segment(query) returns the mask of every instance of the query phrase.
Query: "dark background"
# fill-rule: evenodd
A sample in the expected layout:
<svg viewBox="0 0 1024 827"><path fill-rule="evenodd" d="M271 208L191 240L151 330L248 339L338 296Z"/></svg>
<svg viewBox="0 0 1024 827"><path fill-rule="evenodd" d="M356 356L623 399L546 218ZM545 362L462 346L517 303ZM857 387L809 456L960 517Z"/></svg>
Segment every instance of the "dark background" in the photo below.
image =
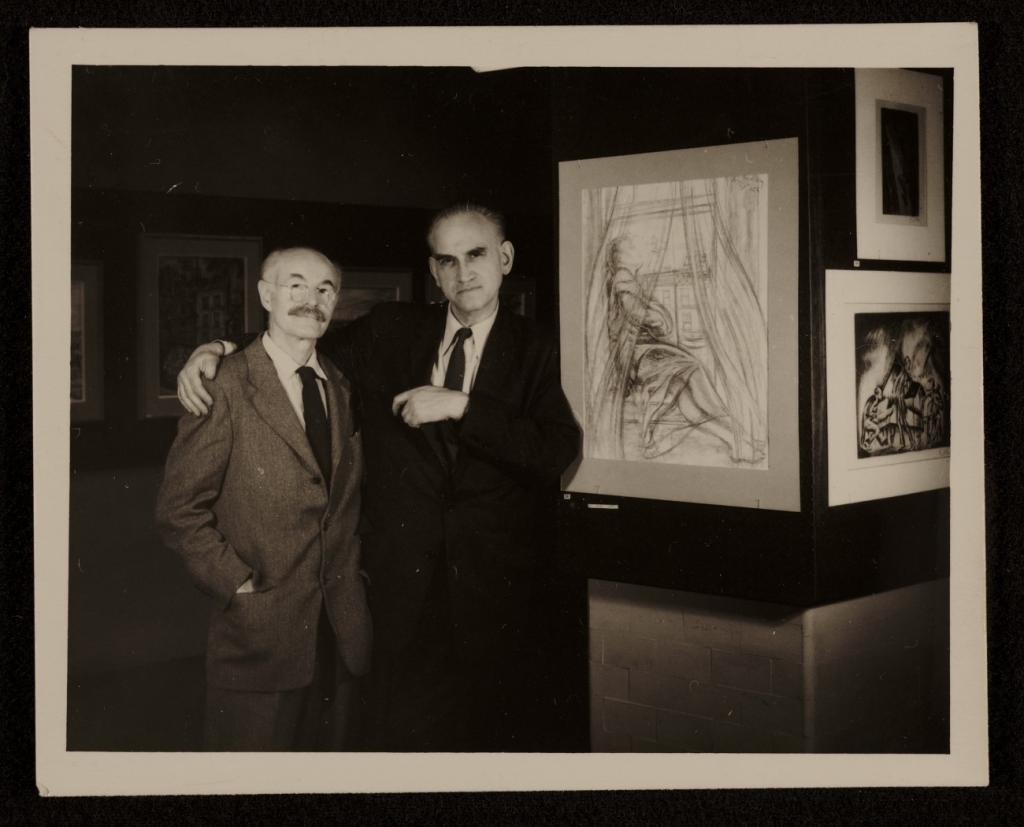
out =
<svg viewBox="0 0 1024 827"><path fill-rule="evenodd" d="M1020 261L1019 221L1020 142L1011 128L1022 120L1016 70L1020 57L1020 24L994 26L994 22L982 27L983 192L985 212L987 433L998 436L999 450L991 449L987 493L989 520L988 553L993 574L989 593L991 678L994 790L965 792L960 801L968 805L1005 806L1008 786L1019 779L1019 766L1008 762L1020 739L1020 703L1014 680L1020 661L1015 621L1009 611L1010 596L1019 593L1021 567L1015 553L1020 547L1019 522L998 517L1013 514L1020 499L1020 476L1008 447L1020 443L1020 284L1012 267ZM20 687L17 695L5 691L3 703L12 725L4 734L5 743L27 759L6 770L5 780L16 783L21 799L8 799L13 814L31 793L31 685L30 619L31 615L31 530L24 517L29 507L31 448L29 406L24 404L25 394L4 394L5 465L19 472L5 474L4 521L8 545L2 560L4 581L16 583L4 629L5 684ZM754 814L769 802L785 806L793 821L838 812L833 806L855 804L863 817L891 808L887 814L937 812L958 799L956 791L937 791L926 798L913 791L864 793L819 791L800 793L623 793L610 796L583 794L545 795L548 819L563 819L569 814L634 818L650 821L697 807L725 806L728 812ZM13 105L2 135L10 168L18 173L3 182L4 251L7 272L22 272L27 285L27 86L24 90L24 30L6 36L15 84L2 86L6 101ZM369 812L369 806L383 806L383 813L397 819L429 799L465 814L522 813L534 799L517 794L486 802L479 796L429 796L346 798L353 812ZM2 350L10 382L27 388L29 376L22 344L29 339L28 307L26 302L13 305ZM242 799L235 805L247 813L280 814L289 812L294 796L271 799ZM161 813L159 800L141 800L102 810L109 817ZM70 813L76 802L42 801L32 808L38 812ZM212 802L192 802L177 812L190 815L211 810ZM651 23L651 9L639 3L630 20ZM458 13L444 18L447 23L464 19ZM241 14L230 22L254 22ZM100 802L77 802L84 809ZM9 403L13 397L21 400L16 409ZM533 22L567 22L538 18ZM857 15L856 3L846 13Z"/></svg>

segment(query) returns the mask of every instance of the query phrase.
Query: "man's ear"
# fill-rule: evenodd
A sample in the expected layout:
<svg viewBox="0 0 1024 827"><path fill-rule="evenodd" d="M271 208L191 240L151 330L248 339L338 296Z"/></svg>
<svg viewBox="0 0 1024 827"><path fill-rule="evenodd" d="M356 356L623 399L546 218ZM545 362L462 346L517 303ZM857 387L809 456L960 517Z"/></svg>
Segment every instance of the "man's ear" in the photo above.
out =
<svg viewBox="0 0 1024 827"><path fill-rule="evenodd" d="M262 279L257 282L257 286L260 298L261 304L265 310L270 311L271 309L272 292L275 287Z"/></svg>
<svg viewBox="0 0 1024 827"><path fill-rule="evenodd" d="M502 274L507 275L512 269L514 258L514 247L510 241L506 240L501 243L499 249L500 253Z"/></svg>
<svg viewBox="0 0 1024 827"><path fill-rule="evenodd" d="M438 270L438 264L432 256L428 256L428 267L436 285L440 288L441 286Z"/></svg>

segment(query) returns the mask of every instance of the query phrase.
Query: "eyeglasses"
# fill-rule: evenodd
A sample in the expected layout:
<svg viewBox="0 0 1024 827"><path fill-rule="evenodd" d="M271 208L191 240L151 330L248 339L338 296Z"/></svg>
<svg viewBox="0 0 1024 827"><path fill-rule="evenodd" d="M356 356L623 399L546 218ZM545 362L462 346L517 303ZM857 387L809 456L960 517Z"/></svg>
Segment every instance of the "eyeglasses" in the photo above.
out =
<svg viewBox="0 0 1024 827"><path fill-rule="evenodd" d="M330 304L336 300L338 293L337 289L331 284L323 284L313 288L306 284L302 283L281 284L262 279L260 280L279 288L288 289L291 300L297 303L307 303L311 289L313 292L315 301L322 304Z"/></svg>

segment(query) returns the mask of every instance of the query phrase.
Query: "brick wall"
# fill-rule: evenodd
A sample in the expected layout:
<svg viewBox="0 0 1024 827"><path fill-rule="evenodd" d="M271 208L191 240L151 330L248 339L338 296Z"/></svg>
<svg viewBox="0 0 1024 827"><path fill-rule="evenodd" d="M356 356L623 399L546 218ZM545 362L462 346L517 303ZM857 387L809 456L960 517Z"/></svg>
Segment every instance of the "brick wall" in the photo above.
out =
<svg viewBox="0 0 1024 827"><path fill-rule="evenodd" d="M922 584L864 598L806 610L780 605L594 580L589 583L591 750L603 752L940 752L948 749L948 580Z"/></svg>
<svg viewBox="0 0 1024 827"><path fill-rule="evenodd" d="M591 749L595 751L801 752L805 747L802 620L800 612L789 607L594 580L589 587L590 641Z"/></svg>

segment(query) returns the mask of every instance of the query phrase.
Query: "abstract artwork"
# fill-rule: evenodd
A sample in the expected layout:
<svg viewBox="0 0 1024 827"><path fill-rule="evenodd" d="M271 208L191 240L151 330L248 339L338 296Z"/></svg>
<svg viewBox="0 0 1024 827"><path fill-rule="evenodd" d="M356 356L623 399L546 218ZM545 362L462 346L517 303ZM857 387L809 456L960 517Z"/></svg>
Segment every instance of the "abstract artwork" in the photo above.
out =
<svg viewBox="0 0 1024 827"><path fill-rule="evenodd" d="M561 170L563 384L584 430L583 460L566 483L576 490L799 511L798 448L796 421L796 262L797 206L796 140L788 140L562 163Z"/></svg>
<svg viewBox="0 0 1024 827"><path fill-rule="evenodd" d="M72 264L71 285L70 354L70 402L72 423L103 419L103 350L101 316L102 264L90 262L76 262Z"/></svg>
<svg viewBox="0 0 1024 827"><path fill-rule="evenodd" d="M949 446L949 312L911 313L855 313L854 317L857 436L858 458L907 453L933 448Z"/></svg>
<svg viewBox="0 0 1024 827"><path fill-rule="evenodd" d="M947 486L951 422L949 275L871 271L826 271L826 370L828 419L829 505L834 505L922 491Z"/></svg>
<svg viewBox="0 0 1024 827"><path fill-rule="evenodd" d="M228 237L154 235L141 235L139 268L141 305L140 336L140 406L144 417L179 415L182 411L176 396L176 376L196 345L215 339L238 340L246 333L262 328L262 315L255 284L258 278L261 255L261 240Z"/></svg>
<svg viewBox="0 0 1024 827"><path fill-rule="evenodd" d="M855 74L857 240L857 257L865 259L878 259L941 262L945 260L943 77L922 72L888 69L858 69Z"/></svg>
<svg viewBox="0 0 1024 827"><path fill-rule="evenodd" d="M879 103L878 114L882 186L881 191L881 215L889 216L921 217L923 204L922 191L926 180L922 174L921 165L926 156L926 147L924 143L924 110L919 107L896 108Z"/></svg>

